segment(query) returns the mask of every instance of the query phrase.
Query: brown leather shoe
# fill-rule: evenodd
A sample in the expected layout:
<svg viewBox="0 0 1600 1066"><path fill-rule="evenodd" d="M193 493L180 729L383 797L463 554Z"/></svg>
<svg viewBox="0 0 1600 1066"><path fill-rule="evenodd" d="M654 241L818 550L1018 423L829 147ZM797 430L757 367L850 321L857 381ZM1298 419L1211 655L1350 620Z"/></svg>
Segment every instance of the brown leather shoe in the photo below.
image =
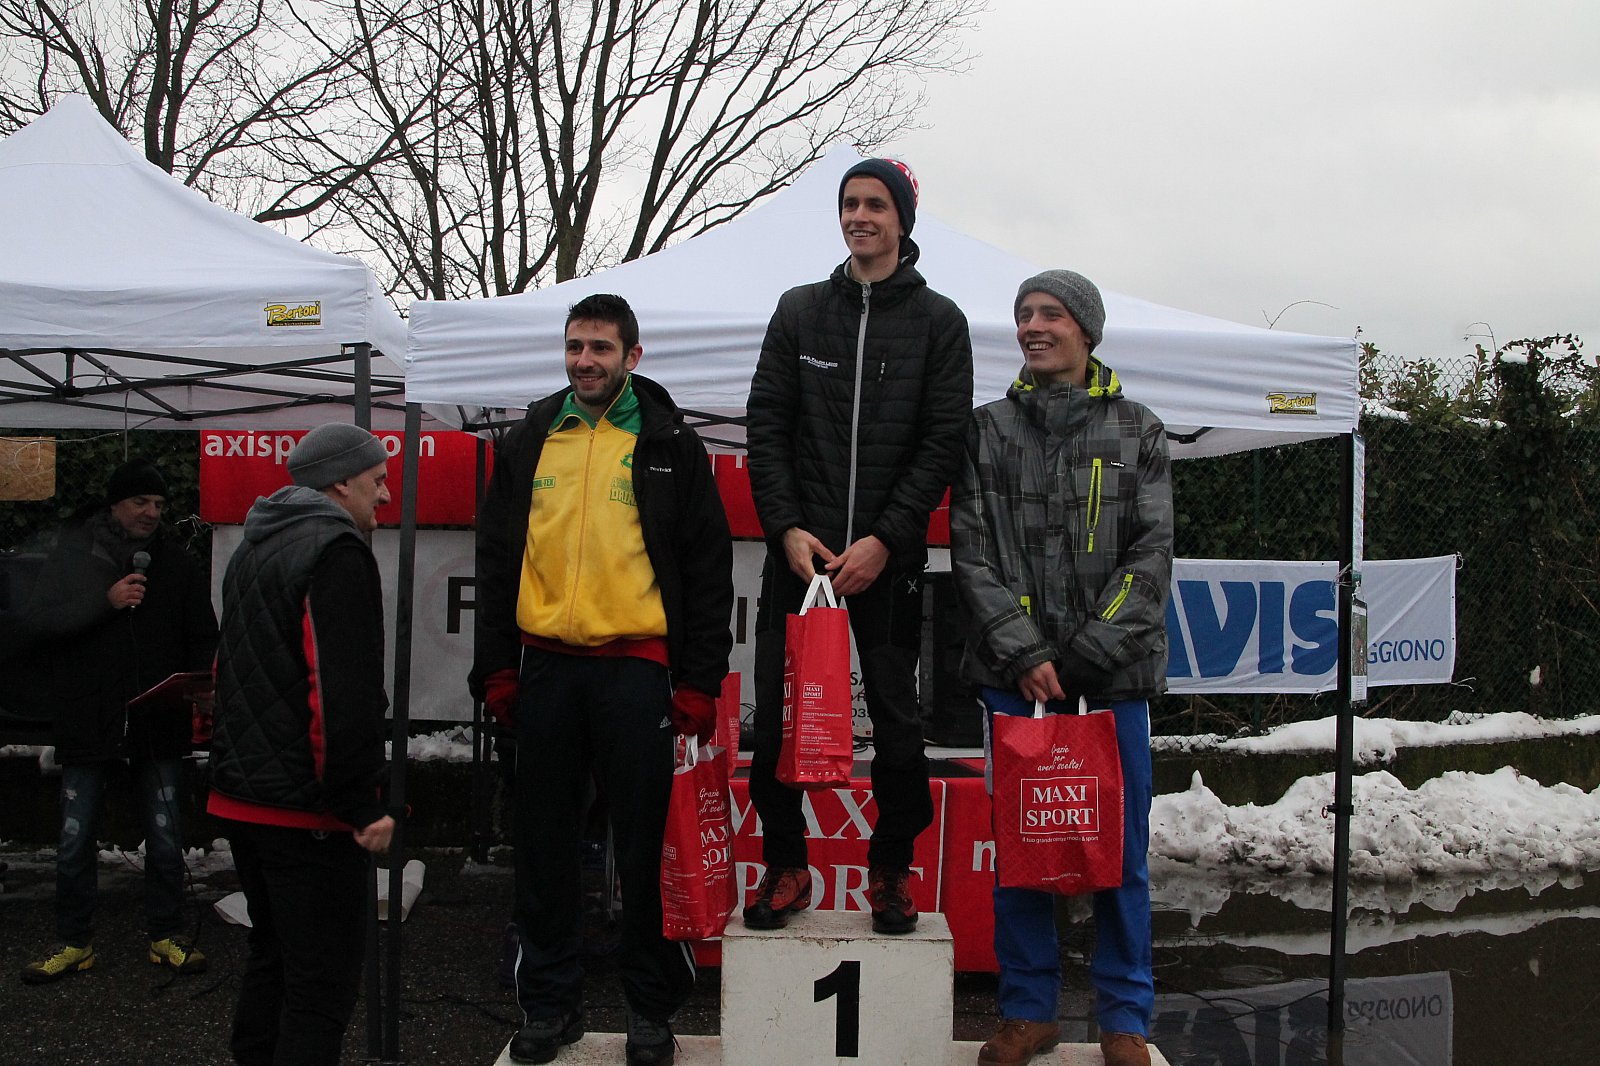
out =
<svg viewBox="0 0 1600 1066"><path fill-rule="evenodd" d="M1145 1036L1137 1034L1120 1032L1102 1033L1100 1043L1105 1066L1152 1066Z"/></svg>
<svg viewBox="0 0 1600 1066"><path fill-rule="evenodd" d="M982 1045L977 1060L979 1066L1024 1066L1039 1052L1053 1049L1059 1041L1060 1029L1056 1022L1037 1022L1020 1019L1002 1019L989 1040Z"/></svg>

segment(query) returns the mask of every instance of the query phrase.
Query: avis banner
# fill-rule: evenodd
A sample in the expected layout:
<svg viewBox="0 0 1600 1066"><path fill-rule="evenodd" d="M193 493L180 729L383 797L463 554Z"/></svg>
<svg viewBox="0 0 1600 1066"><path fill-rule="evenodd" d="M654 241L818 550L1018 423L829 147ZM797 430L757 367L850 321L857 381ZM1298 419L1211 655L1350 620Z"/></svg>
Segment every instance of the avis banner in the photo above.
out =
<svg viewBox="0 0 1600 1066"><path fill-rule="evenodd" d="M1315 693L1336 688L1339 635L1334 563L1251 560L1181 560L1174 560L1173 583L1166 614L1169 645L1168 683L1170 692L1257 693ZM1455 662L1455 556L1364 563L1362 593L1369 607L1368 672L1370 686L1450 682Z"/></svg>

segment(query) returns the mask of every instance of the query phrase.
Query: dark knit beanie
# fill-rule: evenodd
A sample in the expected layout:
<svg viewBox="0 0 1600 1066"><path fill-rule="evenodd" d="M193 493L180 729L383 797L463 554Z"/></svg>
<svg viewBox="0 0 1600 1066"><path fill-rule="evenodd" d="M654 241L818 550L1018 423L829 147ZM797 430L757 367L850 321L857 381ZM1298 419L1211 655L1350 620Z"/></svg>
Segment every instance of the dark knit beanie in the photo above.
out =
<svg viewBox="0 0 1600 1066"><path fill-rule="evenodd" d="M896 208L904 235L909 236L914 227L919 189L915 176L907 165L897 160L886 158L866 158L848 169L839 185L839 209L842 213L845 186L853 177L866 176L878 179L888 188Z"/></svg>
<svg viewBox="0 0 1600 1066"><path fill-rule="evenodd" d="M315 428L304 436L289 453L287 467L294 484L319 490L352 477L387 461L388 455L381 441L365 429L346 423L329 423Z"/></svg>
<svg viewBox="0 0 1600 1066"><path fill-rule="evenodd" d="M108 480L105 493L105 502L110 505L134 496L158 496L164 498L168 496L168 486L160 470L147 459L134 459L124 463L115 469Z"/></svg>
<svg viewBox="0 0 1600 1066"><path fill-rule="evenodd" d="M1076 321L1083 333L1091 351L1100 344L1103 334L1105 311L1101 295L1094 283L1081 275L1069 270L1056 269L1043 272L1024 281L1019 288L1014 304L1014 320L1027 294L1035 292L1045 293L1058 299Z"/></svg>

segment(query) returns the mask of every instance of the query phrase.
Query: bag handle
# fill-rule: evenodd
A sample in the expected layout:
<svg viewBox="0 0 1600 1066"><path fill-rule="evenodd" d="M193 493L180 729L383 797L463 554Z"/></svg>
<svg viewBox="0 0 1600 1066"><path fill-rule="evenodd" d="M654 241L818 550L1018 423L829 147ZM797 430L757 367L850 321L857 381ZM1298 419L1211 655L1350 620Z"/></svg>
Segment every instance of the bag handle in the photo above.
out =
<svg viewBox="0 0 1600 1066"><path fill-rule="evenodd" d="M1034 700L1034 711L1032 717L1038 719L1046 716L1045 705L1044 700ZM1089 714L1086 697L1080 695L1078 699L1078 708L1076 714L1083 715Z"/></svg>
<svg viewBox="0 0 1600 1066"><path fill-rule="evenodd" d="M825 597L827 607L837 608L838 604L831 582L826 574L822 572L817 572L814 577L802 602L799 613L803 614L810 608L817 605L819 590Z"/></svg>
<svg viewBox="0 0 1600 1066"><path fill-rule="evenodd" d="M693 769L700 760L699 750L701 746L695 736L683 736L679 738L682 748L682 755L676 759L675 773Z"/></svg>

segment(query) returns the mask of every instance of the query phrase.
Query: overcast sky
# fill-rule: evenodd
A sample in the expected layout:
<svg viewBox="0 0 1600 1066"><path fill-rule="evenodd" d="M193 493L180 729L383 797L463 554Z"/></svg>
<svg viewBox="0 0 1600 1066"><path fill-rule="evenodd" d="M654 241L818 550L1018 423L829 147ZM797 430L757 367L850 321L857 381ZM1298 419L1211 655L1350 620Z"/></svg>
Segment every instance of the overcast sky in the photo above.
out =
<svg viewBox="0 0 1600 1066"><path fill-rule="evenodd" d="M968 42L977 56L967 73L930 82L925 130L885 149L908 159L922 183L922 206L947 222L1044 265L1076 268L1108 289L1257 326L1295 301L1318 300L1283 311L1277 329L1359 337L1405 357L1467 354L1483 320L1499 341L1576 331L1600 355L1600 286L1596 282L1600 221L1600 8L1590 0L1535 0L1528 4L1355 0L1313 5L1271 0L1115 0L995 0Z"/></svg>

